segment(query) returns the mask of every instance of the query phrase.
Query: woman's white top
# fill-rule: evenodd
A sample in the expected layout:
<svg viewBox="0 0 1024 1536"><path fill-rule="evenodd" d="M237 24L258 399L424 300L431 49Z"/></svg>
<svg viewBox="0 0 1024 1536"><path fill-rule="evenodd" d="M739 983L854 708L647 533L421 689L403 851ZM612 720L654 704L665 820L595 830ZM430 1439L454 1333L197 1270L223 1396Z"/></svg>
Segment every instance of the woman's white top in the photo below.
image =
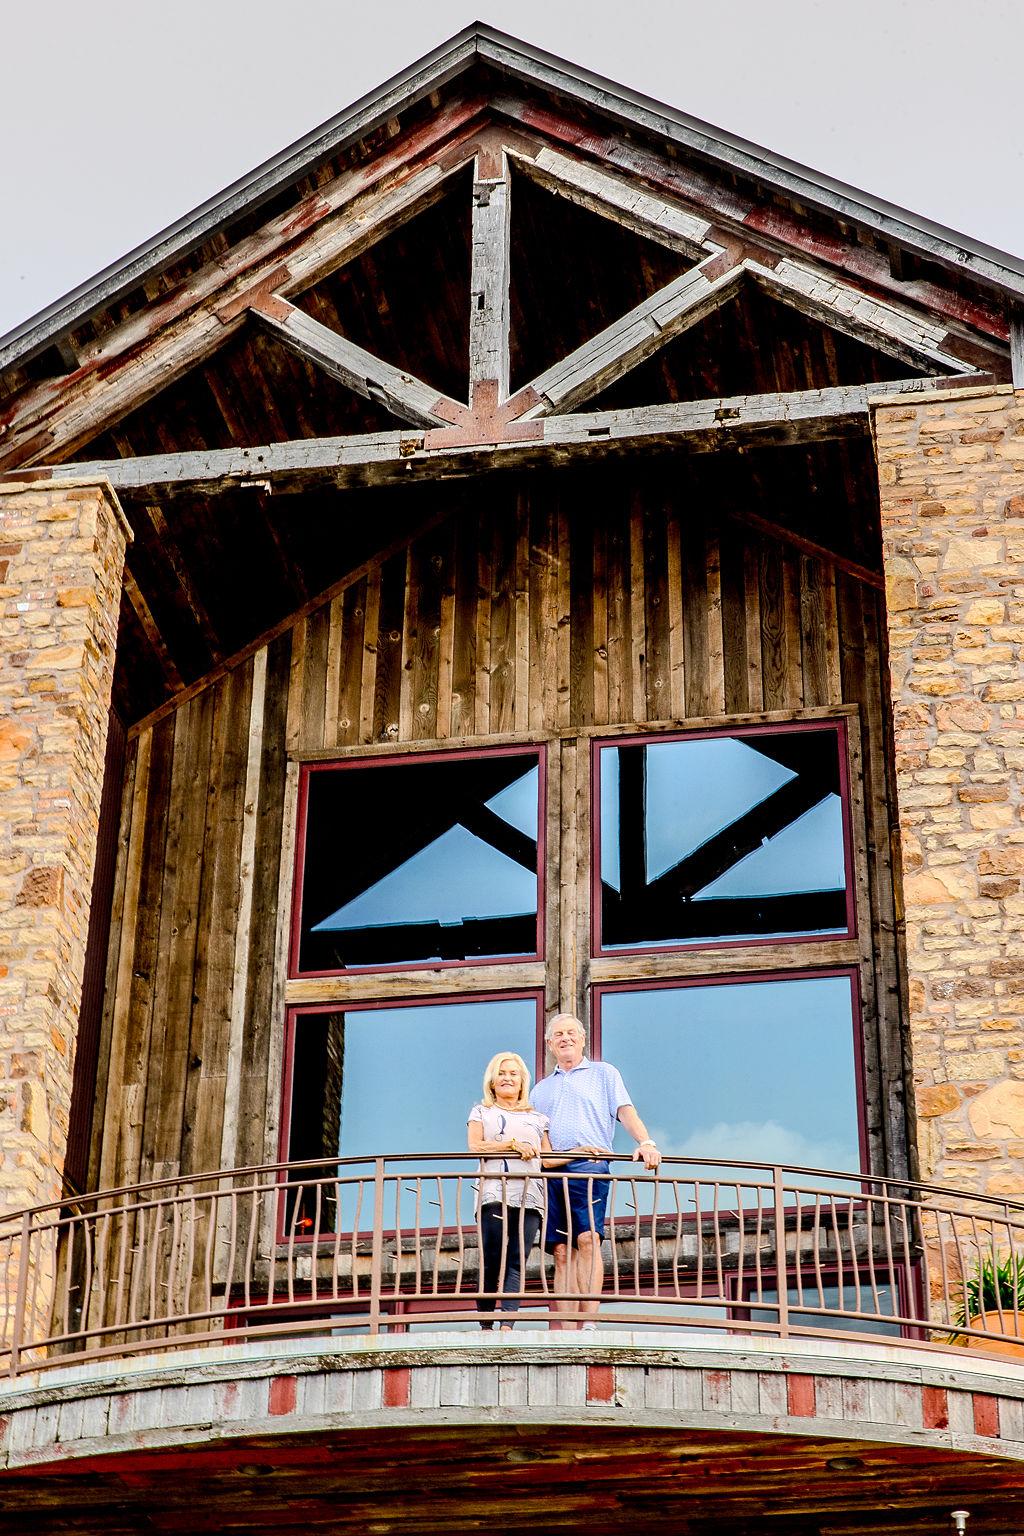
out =
<svg viewBox="0 0 1024 1536"><path fill-rule="evenodd" d="M477 1188L477 1207L492 1202L543 1210L545 1206L544 1180L526 1177L525 1169L529 1166L515 1156L507 1158L493 1156L481 1158L481 1178ZM543 1135L549 1130L548 1117L534 1110L505 1110L496 1105L478 1103L470 1111L468 1121L482 1124L484 1141L507 1141L514 1139L521 1145L531 1145L540 1150Z"/></svg>

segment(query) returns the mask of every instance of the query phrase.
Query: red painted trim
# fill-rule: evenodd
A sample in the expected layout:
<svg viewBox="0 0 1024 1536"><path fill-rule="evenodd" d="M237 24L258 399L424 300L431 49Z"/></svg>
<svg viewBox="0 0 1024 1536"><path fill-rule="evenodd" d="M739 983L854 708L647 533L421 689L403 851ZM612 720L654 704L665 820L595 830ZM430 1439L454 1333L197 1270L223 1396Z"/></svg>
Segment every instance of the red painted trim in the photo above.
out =
<svg viewBox="0 0 1024 1536"><path fill-rule="evenodd" d="M545 958L547 754L545 741L517 745L452 751L442 748L390 755L335 760L302 764L300 771L289 949L288 977L306 979L331 977L463 968L467 966L498 966ZM310 777L315 773L344 771L384 767L395 768L443 759L452 762L479 759L486 756L501 757L528 756L537 757L539 769L537 854L538 858L536 945L534 954L484 957L448 961L435 959L386 965L327 970L301 970L299 964L302 923L302 907Z"/></svg>
<svg viewBox="0 0 1024 1536"><path fill-rule="evenodd" d="M998 1401L995 1396L975 1392L973 1396L973 1413L975 1433L981 1437L1000 1438L999 1409Z"/></svg>
<svg viewBox="0 0 1024 1536"><path fill-rule="evenodd" d="M851 987L851 1022L853 1033L853 1049L857 1124L862 1173L869 1169L863 1051L862 1010L859 975L856 967L838 966L812 969L733 973L704 977L641 979L594 984L592 988L591 1025L591 1057L596 1060L602 1059L601 1003L604 993L693 988L761 982L776 982L841 976L847 978Z"/></svg>
<svg viewBox="0 0 1024 1536"><path fill-rule="evenodd" d="M924 1429L947 1429L949 1424L948 1400L946 1388L925 1385L922 1389L922 1420Z"/></svg>
<svg viewBox="0 0 1024 1536"><path fill-rule="evenodd" d="M591 888L591 953L596 956L625 957L753 947L770 944L821 942L822 934L799 934L747 938L683 941L677 944L624 946L603 946L601 934L601 838L600 753L612 747L705 739L754 737L797 732L828 731L836 734L839 768L846 906L846 929L830 932L826 937L837 941L857 937L849 774L847 721L843 717L834 720L778 722L754 726L720 727L689 731L597 738L592 743L591 771L592 843Z"/></svg>
<svg viewBox="0 0 1024 1536"><path fill-rule="evenodd" d="M786 1374L787 1396L787 1409L790 1416L810 1418L816 1416L816 1402L815 1381L813 1376L800 1374Z"/></svg>
<svg viewBox="0 0 1024 1536"><path fill-rule="evenodd" d="M614 1380L614 1368L608 1365L589 1365L587 1369L587 1403L613 1403L615 1387Z"/></svg>
<svg viewBox="0 0 1024 1536"><path fill-rule="evenodd" d="M410 1370L407 1366L401 1368L385 1368L383 1372L382 1393L382 1406L386 1408L404 1408L410 1405Z"/></svg>
<svg viewBox="0 0 1024 1536"><path fill-rule="evenodd" d="M268 1402L268 1411L271 1416L289 1415L295 1411L297 1394L296 1376L292 1375L274 1377L270 1383Z"/></svg>

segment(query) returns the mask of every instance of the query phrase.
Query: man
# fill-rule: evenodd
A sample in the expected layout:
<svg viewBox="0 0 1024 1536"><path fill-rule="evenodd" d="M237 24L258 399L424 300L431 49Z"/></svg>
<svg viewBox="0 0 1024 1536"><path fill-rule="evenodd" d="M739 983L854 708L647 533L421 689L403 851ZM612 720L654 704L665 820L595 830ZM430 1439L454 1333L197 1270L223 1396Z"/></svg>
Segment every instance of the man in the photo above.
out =
<svg viewBox="0 0 1024 1536"><path fill-rule="evenodd" d="M662 1156L631 1102L619 1071L609 1063L588 1061L584 1055L585 1029L574 1015L559 1012L549 1020L545 1041L556 1062L555 1071L537 1083L531 1098L534 1108L548 1117L550 1142L556 1152L576 1151L579 1155L563 1165L566 1172L581 1174L606 1174L617 1120L638 1144L635 1154L649 1172L658 1169ZM609 1186L607 1178L549 1179L545 1246L554 1254L554 1288L565 1299L553 1301L555 1312L584 1314L584 1318L553 1325L566 1330L593 1329L604 1275L602 1245Z"/></svg>

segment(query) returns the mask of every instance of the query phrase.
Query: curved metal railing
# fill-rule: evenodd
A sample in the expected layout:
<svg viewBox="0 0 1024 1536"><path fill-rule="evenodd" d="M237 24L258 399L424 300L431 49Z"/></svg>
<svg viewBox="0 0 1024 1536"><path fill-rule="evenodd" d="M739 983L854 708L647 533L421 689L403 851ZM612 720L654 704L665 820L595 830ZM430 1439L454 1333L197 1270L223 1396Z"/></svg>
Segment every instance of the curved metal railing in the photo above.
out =
<svg viewBox="0 0 1024 1536"><path fill-rule="evenodd" d="M263 1165L109 1190L27 1210L0 1221L0 1366L12 1375L61 1363L274 1335L476 1327L479 1304L494 1302L482 1288L474 1194L477 1164L462 1153ZM625 1158L615 1158L610 1175L603 1278L591 1277L599 1324L627 1328L671 1327L773 1335L851 1335L939 1348L1007 1346L1024 1330L1024 1204L934 1186L820 1170L667 1157L656 1178ZM529 1258L519 1291L519 1327L576 1326L581 1297L556 1290L553 1269L538 1245ZM567 1176L554 1170L539 1175L549 1191ZM504 1217L511 1226L521 1221L520 1209L509 1201Z"/></svg>

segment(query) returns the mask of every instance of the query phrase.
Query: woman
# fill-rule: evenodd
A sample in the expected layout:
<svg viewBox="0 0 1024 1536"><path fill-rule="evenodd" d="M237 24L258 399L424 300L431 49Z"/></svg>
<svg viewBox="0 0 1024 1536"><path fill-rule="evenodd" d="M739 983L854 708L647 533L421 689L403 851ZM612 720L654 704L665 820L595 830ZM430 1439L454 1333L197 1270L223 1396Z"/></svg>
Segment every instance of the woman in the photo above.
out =
<svg viewBox="0 0 1024 1536"><path fill-rule="evenodd" d="M510 1315L518 1311L524 1266L539 1234L545 1203L543 1180L527 1177L530 1164L540 1167L541 1153L551 1153L547 1118L533 1110L529 1103L530 1075L522 1058L514 1052L500 1052L491 1059L484 1074L482 1100L471 1109L468 1119L468 1151L481 1157L481 1176L477 1191L477 1214L480 1226L482 1254L482 1290L491 1293L477 1302L480 1313L494 1313L498 1283L503 1282L499 1309L503 1318L500 1331L510 1331L513 1325ZM493 1328L492 1316L480 1321L484 1330Z"/></svg>

